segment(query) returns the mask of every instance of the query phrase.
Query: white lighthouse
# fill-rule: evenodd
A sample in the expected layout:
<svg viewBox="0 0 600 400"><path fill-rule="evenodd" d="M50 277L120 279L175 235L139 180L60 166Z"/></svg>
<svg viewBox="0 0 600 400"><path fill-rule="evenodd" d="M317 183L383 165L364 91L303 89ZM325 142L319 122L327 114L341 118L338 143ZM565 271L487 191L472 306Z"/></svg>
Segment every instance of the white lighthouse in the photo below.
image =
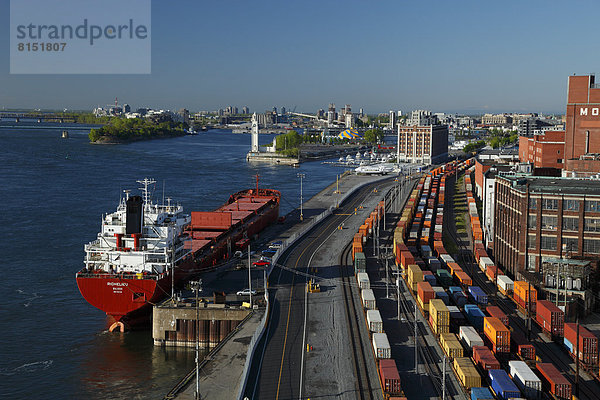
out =
<svg viewBox="0 0 600 400"><path fill-rule="evenodd" d="M252 128L251 137L252 135L251 144L251 152L258 153L259 151L259 128L258 121L256 113L253 113L252 118Z"/></svg>

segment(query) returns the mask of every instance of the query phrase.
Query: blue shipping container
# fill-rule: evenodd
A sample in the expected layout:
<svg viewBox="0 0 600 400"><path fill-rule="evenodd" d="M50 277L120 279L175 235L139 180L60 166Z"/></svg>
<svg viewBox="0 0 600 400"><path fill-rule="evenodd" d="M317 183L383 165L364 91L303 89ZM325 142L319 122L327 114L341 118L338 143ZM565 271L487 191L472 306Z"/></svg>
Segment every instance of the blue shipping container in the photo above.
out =
<svg viewBox="0 0 600 400"><path fill-rule="evenodd" d="M472 388L471 389L471 400L494 400L494 398L490 391L487 387L474 387Z"/></svg>
<svg viewBox="0 0 600 400"><path fill-rule="evenodd" d="M564 343L565 345L572 354L573 352L573 346L571 342L565 337L564 339Z"/></svg>
<svg viewBox="0 0 600 400"><path fill-rule="evenodd" d="M475 305L469 304L465 304L465 311L467 315L467 318L473 327L480 332L483 331L483 325L485 314Z"/></svg>
<svg viewBox="0 0 600 400"><path fill-rule="evenodd" d="M428 258L431 257L432 253L431 247L427 245L422 245L421 248L421 252L423 256Z"/></svg>
<svg viewBox="0 0 600 400"><path fill-rule="evenodd" d="M462 293L462 289L458 286L450 286L448 289L451 294L457 293L458 292Z"/></svg>
<svg viewBox="0 0 600 400"><path fill-rule="evenodd" d="M423 278L432 286L437 286L437 281L435 276L433 275L424 275Z"/></svg>
<svg viewBox="0 0 600 400"><path fill-rule="evenodd" d="M447 293L445 292L435 292L436 298L441 299L444 303L445 305L449 305L449 297Z"/></svg>
<svg viewBox="0 0 600 400"><path fill-rule="evenodd" d="M469 293L478 304L487 305L488 301L488 299L487 295L480 287L476 286L470 286L468 290L469 290Z"/></svg>
<svg viewBox="0 0 600 400"><path fill-rule="evenodd" d="M501 399L506 400L510 398L517 398L521 397L521 393L515 384L510 378L506 371L499 369L493 369L488 371L492 389Z"/></svg>
<svg viewBox="0 0 600 400"><path fill-rule="evenodd" d="M461 292L457 292L452 295L455 304L459 307L460 307L464 306L467 302L467 297Z"/></svg>

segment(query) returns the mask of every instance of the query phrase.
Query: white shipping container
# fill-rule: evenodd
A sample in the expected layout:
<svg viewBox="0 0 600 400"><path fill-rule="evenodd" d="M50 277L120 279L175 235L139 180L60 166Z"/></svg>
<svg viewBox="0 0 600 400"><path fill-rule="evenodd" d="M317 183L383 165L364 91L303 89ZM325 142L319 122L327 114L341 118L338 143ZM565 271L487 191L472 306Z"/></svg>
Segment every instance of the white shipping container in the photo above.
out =
<svg viewBox="0 0 600 400"><path fill-rule="evenodd" d="M374 333L373 336L372 343L376 358L380 359L384 359L391 358L391 349L386 333Z"/></svg>
<svg viewBox="0 0 600 400"><path fill-rule="evenodd" d="M361 295L363 302L363 306L367 309L369 310L376 309L375 298L373 291L370 289L364 289L361 291Z"/></svg>
<svg viewBox="0 0 600 400"><path fill-rule="evenodd" d="M474 327L470 326L461 326L459 329L459 337L465 344L468 348L472 348L474 346L484 346L484 343L480 336L477 333Z"/></svg>
<svg viewBox="0 0 600 400"><path fill-rule="evenodd" d="M497 279L498 285L499 288L506 293L508 292L512 292L514 289L514 283L512 279L505 275L498 275Z"/></svg>
<svg viewBox="0 0 600 400"><path fill-rule="evenodd" d="M442 225L435 225L434 228L435 232L443 233L441 232L443 232L442 228L443 229Z"/></svg>
<svg viewBox="0 0 600 400"><path fill-rule="evenodd" d="M479 261L479 265L480 269L484 272L486 271L488 266L494 265L494 262L488 257L480 257Z"/></svg>
<svg viewBox="0 0 600 400"><path fill-rule="evenodd" d="M367 321L369 328L370 332L380 333L384 332L383 331L383 324L381 316L379 311L377 310L368 310L367 313Z"/></svg>
<svg viewBox="0 0 600 400"><path fill-rule="evenodd" d="M542 394L542 386L541 381L524 361L513 361L509 361L509 373L513 380L521 390L527 399L540 399Z"/></svg>
<svg viewBox="0 0 600 400"><path fill-rule="evenodd" d="M441 254L440 257L443 263L446 265L449 263L453 263L456 261L448 254Z"/></svg>
<svg viewBox="0 0 600 400"><path fill-rule="evenodd" d="M370 282L368 274L364 272L359 272L356 276L360 288L363 289L370 289Z"/></svg>

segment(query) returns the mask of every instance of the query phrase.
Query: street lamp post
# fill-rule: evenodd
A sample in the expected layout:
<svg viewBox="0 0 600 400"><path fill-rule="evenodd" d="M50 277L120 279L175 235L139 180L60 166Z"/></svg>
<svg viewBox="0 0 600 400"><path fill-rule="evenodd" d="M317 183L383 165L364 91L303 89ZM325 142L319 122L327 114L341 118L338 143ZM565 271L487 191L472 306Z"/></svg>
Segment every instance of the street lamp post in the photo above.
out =
<svg viewBox="0 0 600 400"><path fill-rule="evenodd" d="M303 221L303 179L305 178L305 174L303 173L298 173L297 175L300 179L300 220Z"/></svg>
<svg viewBox="0 0 600 400"><path fill-rule="evenodd" d="M201 291L202 279L197 281L190 281L191 288L195 292L196 302L196 342L195 347L196 353L195 357L196 369L196 384L195 399L198 400L200 399L199 386L199 300L198 296L200 289Z"/></svg>

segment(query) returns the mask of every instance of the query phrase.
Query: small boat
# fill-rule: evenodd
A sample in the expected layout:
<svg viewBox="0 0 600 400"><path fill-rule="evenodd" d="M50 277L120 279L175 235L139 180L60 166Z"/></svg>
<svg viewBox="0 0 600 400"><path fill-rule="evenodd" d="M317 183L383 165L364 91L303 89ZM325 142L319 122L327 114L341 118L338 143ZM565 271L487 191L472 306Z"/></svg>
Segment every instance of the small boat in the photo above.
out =
<svg viewBox="0 0 600 400"><path fill-rule="evenodd" d="M66 139L70 138L69 137L68 131L64 130L63 132L62 130L61 138Z"/></svg>
<svg viewBox="0 0 600 400"><path fill-rule="evenodd" d="M192 127L191 127L185 131L188 135L196 135L199 133Z"/></svg>

